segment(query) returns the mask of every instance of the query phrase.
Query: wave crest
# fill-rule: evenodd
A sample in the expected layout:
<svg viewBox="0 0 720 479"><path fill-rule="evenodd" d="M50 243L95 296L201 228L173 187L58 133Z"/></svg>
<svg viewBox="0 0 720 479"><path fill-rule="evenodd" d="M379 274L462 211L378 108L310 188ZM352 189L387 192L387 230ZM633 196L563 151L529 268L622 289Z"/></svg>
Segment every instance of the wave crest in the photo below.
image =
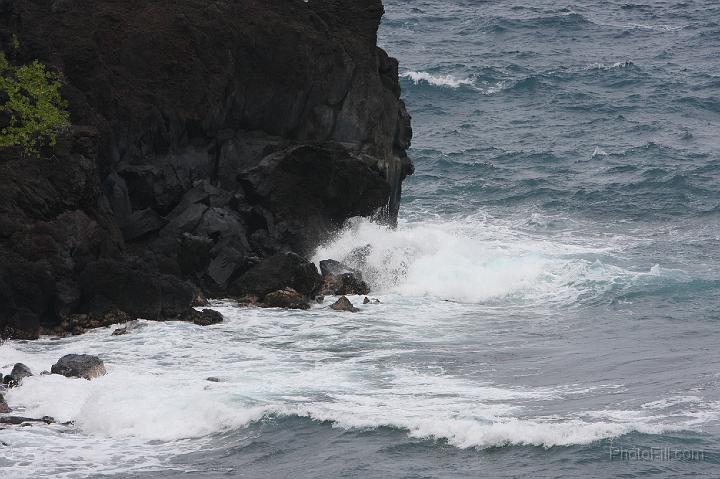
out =
<svg viewBox="0 0 720 479"><path fill-rule="evenodd" d="M474 82L470 79L459 79L451 75L442 75L438 74L436 75L423 71L409 71L399 75L403 78L410 79L416 86L423 82L433 86L454 88L458 88L464 85L467 86L472 86Z"/></svg>

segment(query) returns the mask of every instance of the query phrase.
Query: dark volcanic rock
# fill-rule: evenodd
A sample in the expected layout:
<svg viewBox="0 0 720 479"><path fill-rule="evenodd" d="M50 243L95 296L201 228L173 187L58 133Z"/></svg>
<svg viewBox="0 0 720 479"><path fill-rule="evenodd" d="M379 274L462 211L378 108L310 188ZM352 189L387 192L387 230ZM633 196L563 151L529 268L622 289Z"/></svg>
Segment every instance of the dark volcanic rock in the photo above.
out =
<svg viewBox="0 0 720 479"><path fill-rule="evenodd" d="M352 269L337 261L333 260L324 260L320 262L320 268L323 279L322 294L329 295L361 295L368 294L370 290L369 286L362 279L362 275L359 271Z"/></svg>
<svg viewBox="0 0 720 479"><path fill-rule="evenodd" d="M288 287L305 296L310 296L317 291L321 284L322 280L315 265L295 253L281 253L268 258L239 277L229 288L230 293L237 296L256 295L263 297L267 294Z"/></svg>
<svg viewBox="0 0 720 479"><path fill-rule="evenodd" d="M115 324L124 323L136 319L122 311L112 309L94 312L88 314L82 313L69 315L64 318L59 325L54 328L43 331L47 333L60 335L75 334L80 334L86 330L109 326Z"/></svg>
<svg viewBox="0 0 720 479"><path fill-rule="evenodd" d="M11 412L11 410L5 400L4 396L0 393L0 414L3 414Z"/></svg>
<svg viewBox="0 0 720 479"><path fill-rule="evenodd" d="M194 309L191 309L181 317L181 320L191 322L201 326L207 326L220 323L224 320L222 314L214 310L208 309L203 309L201 312Z"/></svg>
<svg viewBox="0 0 720 479"><path fill-rule="evenodd" d="M89 380L106 374L106 372L103 361L96 356L86 355L69 354L64 356L55 364L51 367L51 373L71 377L84 378Z"/></svg>
<svg viewBox="0 0 720 479"><path fill-rule="evenodd" d="M167 221L152 209L148 208L147 209L136 211L132 213L125 219L121 225L121 230L126 241L130 241L138 239L151 233L156 232L163 228Z"/></svg>
<svg viewBox="0 0 720 479"><path fill-rule="evenodd" d="M142 264L130 265L123 262L108 260L102 260L92 264L80 274L80 287L83 294L85 308L91 310L117 310L124 311L134 318L156 320L175 319L189 310L195 298L195 294L192 286L174 276L148 271Z"/></svg>
<svg viewBox="0 0 720 479"><path fill-rule="evenodd" d="M21 363L16 363L13 368L10 374L5 376L2 382L9 387L14 387L20 385L24 378L29 377L33 375L29 367Z"/></svg>
<svg viewBox="0 0 720 479"><path fill-rule="evenodd" d="M338 311L342 311L355 312L359 311L359 309L354 307L352 303L348 299L347 297L343 296L338 299L335 303L330 306L331 309Z"/></svg>
<svg viewBox="0 0 720 479"><path fill-rule="evenodd" d="M290 286L306 297L320 289L318 272L272 255L289 250L304 254L353 215L373 216L392 225L396 219L402 180L414 170L406 154L412 134L410 119L400 98L397 62L377 46L377 30L383 11L381 0L195 2L158 0L30 2L23 0L0 0L0 44L9 45L16 36L21 46L5 52L11 62L21 65L37 59L63 74L63 96L68 100L73 126L38 158L21 157L15 148L0 149L0 336L34 340L43 331L54 331L74 314L96 318L108 311L125 311L129 316L157 320L178 319L188 315L198 289L213 297L243 294L263 295ZM285 275L269 266L282 261L291 268ZM87 327L78 325L69 332L80 332Z"/></svg>
<svg viewBox="0 0 720 479"><path fill-rule="evenodd" d="M45 416L41 419L18 416L5 416L0 418L0 424L15 425L24 425L32 423L40 423L51 424L55 422L55 419L49 416Z"/></svg>
<svg viewBox="0 0 720 479"><path fill-rule="evenodd" d="M291 309L301 309L306 310L310 308L306 298L292 288L285 288L285 289L272 292L266 295L263 300L264 306Z"/></svg>
<svg viewBox="0 0 720 479"><path fill-rule="evenodd" d="M351 268L336 260L329 259L320 261L320 272L323 277L331 275L337 276L348 273L359 275L361 274L358 271Z"/></svg>

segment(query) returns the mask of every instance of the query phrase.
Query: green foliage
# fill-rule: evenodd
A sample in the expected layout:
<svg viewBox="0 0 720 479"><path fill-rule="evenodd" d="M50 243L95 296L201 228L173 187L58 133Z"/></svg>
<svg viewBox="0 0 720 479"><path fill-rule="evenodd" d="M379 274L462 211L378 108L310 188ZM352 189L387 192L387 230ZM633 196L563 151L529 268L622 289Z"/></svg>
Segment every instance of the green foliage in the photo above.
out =
<svg viewBox="0 0 720 479"><path fill-rule="evenodd" d="M59 74L47 70L43 64L37 61L18 66L12 65L7 59L4 53L0 50L0 120L4 119L4 125L0 131L0 147L20 146L27 155L38 155L40 147L48 145L54 146L58 135L69 123L70 118L67 109L67 102L60 96L61 78Z"/></svg>

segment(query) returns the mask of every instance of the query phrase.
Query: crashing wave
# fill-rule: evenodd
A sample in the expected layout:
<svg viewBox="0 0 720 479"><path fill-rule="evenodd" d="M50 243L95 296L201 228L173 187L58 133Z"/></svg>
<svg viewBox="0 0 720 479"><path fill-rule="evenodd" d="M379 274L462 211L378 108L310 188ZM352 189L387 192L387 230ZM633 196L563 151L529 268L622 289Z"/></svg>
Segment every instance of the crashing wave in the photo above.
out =
<svg viewBox="0 0 720 479"><path fill-rule="evenodd" d="M451 75L436 75L423 71L408 71L400 75L401 77L409 79L417 85L424 82L430 85L435 86L454 88L458 88L464 85L469 86L473 86L473 81L470 79L459 79Z"/></svg>

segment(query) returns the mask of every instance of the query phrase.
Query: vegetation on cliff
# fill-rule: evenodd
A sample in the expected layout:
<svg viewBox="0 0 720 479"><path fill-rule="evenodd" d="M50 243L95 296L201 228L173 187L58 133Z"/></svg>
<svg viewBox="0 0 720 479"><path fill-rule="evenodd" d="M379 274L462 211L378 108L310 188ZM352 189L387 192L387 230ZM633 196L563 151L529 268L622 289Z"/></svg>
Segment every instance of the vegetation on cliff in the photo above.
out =
<svg viewBox="0 0 720 479"><path fill-rule="evenodd" d="M54 146L59 132L68 125L70 120L66 102L61 98L61 76L57 73L48 70L43 64L36 60L24 65L16 66L9 62L5 54L0 51L0 147L21 147L24 154L37 155L40 148L47 145Z"/></svg>

